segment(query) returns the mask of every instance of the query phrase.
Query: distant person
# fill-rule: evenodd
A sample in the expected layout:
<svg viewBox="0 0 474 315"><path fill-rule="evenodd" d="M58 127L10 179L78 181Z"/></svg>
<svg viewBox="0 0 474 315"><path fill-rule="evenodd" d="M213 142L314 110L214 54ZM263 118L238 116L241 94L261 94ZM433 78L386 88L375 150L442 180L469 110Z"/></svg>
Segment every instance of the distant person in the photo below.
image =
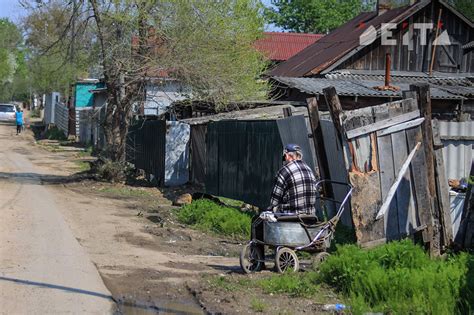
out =
<svg viewBox="0 0 474 315"><path fill-rule="evenodd" d="M23 110L20 109L20 110L16 112L16 119L17 135L20 134L23 128L24 122L23 114Z"/></svg>

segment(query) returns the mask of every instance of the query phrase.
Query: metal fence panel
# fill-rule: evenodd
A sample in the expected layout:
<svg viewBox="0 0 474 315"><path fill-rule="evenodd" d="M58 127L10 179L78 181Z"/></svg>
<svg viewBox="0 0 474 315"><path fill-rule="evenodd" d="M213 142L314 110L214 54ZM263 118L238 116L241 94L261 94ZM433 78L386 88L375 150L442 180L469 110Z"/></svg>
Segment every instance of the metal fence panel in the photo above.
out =
<svg viewBox="0 0 474 315"><path fill-rule="evenodd" d="M69 115L69 110L65 104L63 103L57 103L55 107L54 122L54 123L59 129L63 131L65 135L68 135Z"/></svg>
<svg viewBox="0 0 474 315"><path fill-rule="evenodd" d="M443 156L445 163L446 175L447 179L455 179L466 178L470 172L471 162L474 157L473 151L474 147L474 121L460 122L455 122L439 121L440 135L444 147L443 150Z"/></svg>
<svg viewBox="0 0 474 315"><path fill-rule="evenodd" d="M240 200L261 207L267 207L269 203L274 177L281 165L282 144L277 125L275 121L220 121L209 123L207 134L207 158L206 181L206 191L211 194Z"/></svg>
<svg viewBox="0 0 474 315"><path fill-rule="evenodd" d="M148 174L154 175L157 181L162 185L164 184L165 174L165 154L166 132L166 122L161 120L157 121L140 121L131 126L130 125L127 141L127 161L135 165L136 168L144 170Z"/></svg>

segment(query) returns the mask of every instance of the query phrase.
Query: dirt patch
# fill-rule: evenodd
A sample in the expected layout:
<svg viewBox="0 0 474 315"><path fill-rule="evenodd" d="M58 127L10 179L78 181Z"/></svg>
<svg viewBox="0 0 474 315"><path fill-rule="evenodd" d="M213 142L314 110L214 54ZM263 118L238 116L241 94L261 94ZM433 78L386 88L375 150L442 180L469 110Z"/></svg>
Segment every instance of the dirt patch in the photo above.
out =
<svg viewBox="0 0 474 315"><path fill-rule="evenodd" d="M216 286L211 279L222 276L243 283L270 275L269 271L250 276L240 274L238 255L245 241L227 238L192 229L177 222L172 203L173 198L185 192L193 193L197 188L186 186L178 188L159 189L139 180L133 182L129 185L98 182L83 176L70 176L79 169L74 163L78 153L70 152L53 153L32 145L23 152L35 157L31 159L42 172L40 179L53 192L56 202L73 233L96 266L117 303L118 312L124 314L180 313L199 314L209 312L227 314L252 314L256 312L278 314L289 314L318 313L322 308L317 299L295 298L280 294L270 295L251 285L239 287L235 289Z"/></svg>

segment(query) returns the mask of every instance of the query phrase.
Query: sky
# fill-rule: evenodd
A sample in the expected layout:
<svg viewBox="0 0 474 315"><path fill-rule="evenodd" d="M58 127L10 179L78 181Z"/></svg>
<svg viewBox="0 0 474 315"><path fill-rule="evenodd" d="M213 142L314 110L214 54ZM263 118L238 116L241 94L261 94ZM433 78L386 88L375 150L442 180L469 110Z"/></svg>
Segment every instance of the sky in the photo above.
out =
<svg viewBox="0 0 474 315"><path fill-rule="evenodd" d="M21 17L22 13L24 13L24 11L20 5L19 6L18 0L0 0L0 18L4 18L7 17L11 20L14 21L18 21L18 18Z"/></svg>

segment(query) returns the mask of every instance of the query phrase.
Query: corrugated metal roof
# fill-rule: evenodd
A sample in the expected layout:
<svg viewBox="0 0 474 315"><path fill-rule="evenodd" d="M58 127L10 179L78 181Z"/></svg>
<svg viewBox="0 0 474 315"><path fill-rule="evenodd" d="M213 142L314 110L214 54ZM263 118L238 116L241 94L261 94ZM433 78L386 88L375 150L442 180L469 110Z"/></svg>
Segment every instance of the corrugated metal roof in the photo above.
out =
<svg viewBox="0 0 474 315"><path fill-rule="evenodd" d="M409 90L409 83L398 83L396 84L401 90L396 92L390 91L382 91L374 89L375 87L383 85L383 81L364 80L354 81L337 79L319 78L304 78L282 77L273 77L273 79L288 86L299 90L308 94L318 95L323 94L323 89L332 86L336 88L338 95L345 96L385 97L402 97L402 91ZM433 99L466 99L463 96L448 92L447 89L440 88L433 85L432 84L430 92ZM469 87L467 92L472 93L474 92L474 87ZM456 92L460 92L462 90L457 89Z"/></svg>
<svg viewBox="0 0 474 315"><path fill-rule="evenodd" d="M466 178L469 174L472 161L474 157L473 148L474 150L474 141L471 140L461 139L456 140L456 137L470 137L474 136L474 121L460 122L455 122L439 121L440 134L443 145L443 155L447 179L455 179Z"/></svg>
<svg viewBox="0 0 474 315"><path fill-rule="evenodd" d="M474 73L470 76L467 74L451 74L438 72L434 72L431 76L427 73L421 72L397 71L391 71L391 81L394 82L409 83L424 82L446 86L460 86L473 87L474 83L470 80L474 79ZM384 82L385 76L385 70L362 70L342 69L340 70L335 70L325 75L326 78L333 79L341 79L354 81L369 80Z"/></svg>
<svg viewBox="0 0 474 315"><path fill-rule="evenodd" d="M359 38L371 25L378 29L382 23L399 23L420 10L432 1L426 0L417 2L413 5L390 10L379 16L374 12L364 12L308 47L291 58L275 67L269 74L273 76L291 76L298 77L313 74L317 74L330 66L348 53L360 46Z"/></svg>
<svg viewBox="0 0 474 315"><path fill-rule="evenodd" d="M255 47L271 60L280 61L285 61L324 36L323 34L290 33L276 32L265 32L263 37L255 42Z"/></svg>

